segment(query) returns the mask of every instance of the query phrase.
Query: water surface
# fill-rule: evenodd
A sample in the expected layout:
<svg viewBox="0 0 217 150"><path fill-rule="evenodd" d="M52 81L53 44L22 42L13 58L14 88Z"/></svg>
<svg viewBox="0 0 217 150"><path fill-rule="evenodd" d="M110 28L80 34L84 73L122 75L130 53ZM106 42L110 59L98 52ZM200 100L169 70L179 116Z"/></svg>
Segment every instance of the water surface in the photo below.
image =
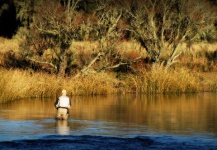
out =
<svg viewBox="0 0 217 150"><path fill-rule="evenodd" d="M70 110L70 116L68 121L56 121L54 118L56 111L54 107L54 99L30 99L22 100L7 104L0 104L0 149L53 149L57 148L74 149L164 149L215 149L217 146L217 93L204 93L202 94L178 95L118 95L87 97L72 97L72 106Z"/></svg>

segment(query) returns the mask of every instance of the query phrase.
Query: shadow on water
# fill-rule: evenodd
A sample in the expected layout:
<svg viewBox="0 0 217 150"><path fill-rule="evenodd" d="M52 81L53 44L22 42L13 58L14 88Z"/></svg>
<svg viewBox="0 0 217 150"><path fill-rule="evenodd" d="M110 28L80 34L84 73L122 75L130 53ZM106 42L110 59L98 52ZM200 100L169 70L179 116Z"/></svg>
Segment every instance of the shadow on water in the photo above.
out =
<svg viewBox="0 0 217 150"><path fill-rule="evenodd" d="M7 104L0 104L0 149L55 149L59 148L68 149L215 149L217 145L217 94L213 93L206 93L202 94L180 95L130 95L86 97L72 97L72 106L70 112L70 117L68 121L54 119L56 111L53 104L55 100L50 99L38 100L23 100Z"/></svg>
<svg viewBox="0 0 217 150"><path fill-rule="evenodd" d="M46 136L42 138L33 140L32 139L20 140L1 142L0 147L2 149L6 148L9 149L60 149L74 149L78 150L85 149L83 150L92 149L115 149L113 150L128 149L136 150L145 149L151 150L158 149L163 149L167 150L169 149L173 150L178 149L199 149L208 150L215 149L217 145L215 140L206 140L195 137L194 139L190 138L179 138L171 136L157 136L159 137L140 136L132 138L109 137L84 135L82 136L60 136L55 135L51 136Z"/></svg>
<svg viewBox="0 0 217 150"><path fill-rule="evenodd" d="M32 147L36 148L45 149L55 149L59 148L64 149L111 149L142 149L151 145L152 145L153 142L154 141L145 137L127 138L109 137L95 136L91 136L85 135L83 136L49 136L42 138L44 139L31 140L27 140L8 142L6 142L0 143L6 145L1 147L0 148L13 148L20 149Z"/></svg>

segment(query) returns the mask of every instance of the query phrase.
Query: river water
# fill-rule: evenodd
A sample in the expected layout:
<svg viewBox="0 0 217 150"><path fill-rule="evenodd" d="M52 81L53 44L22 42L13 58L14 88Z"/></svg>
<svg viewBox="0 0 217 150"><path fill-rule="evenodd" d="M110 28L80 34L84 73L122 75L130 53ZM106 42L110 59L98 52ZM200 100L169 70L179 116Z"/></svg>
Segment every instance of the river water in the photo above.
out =
<svg viewBox="0 0 217 150"><path fill-rule="evenodd" d="M56 110L54 106L54 99L30 99L20 100L12 103L4 104L0 104L0 149L59 149L112 149L162 149L217 149L217 93L202 93L198 94L178 95L116 95L89 97L81 96L71 97L72 101L72 106L70 110L69 121L56 121L54 118Z"/></svg>

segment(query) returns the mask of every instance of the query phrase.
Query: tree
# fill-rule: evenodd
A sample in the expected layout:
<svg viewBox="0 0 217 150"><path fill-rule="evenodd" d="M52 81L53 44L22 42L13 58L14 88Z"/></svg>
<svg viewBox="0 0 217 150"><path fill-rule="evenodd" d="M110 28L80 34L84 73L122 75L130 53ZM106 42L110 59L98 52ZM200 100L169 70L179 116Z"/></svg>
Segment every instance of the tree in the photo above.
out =
<svg viewBox="0 0 217 150"><path fill-rule="evenodd" d="M129 15L130 25L131 26L129 30L133 32L136 38L149 54L154 63L164 63L167 68L177 61L178 56L181 54L177 48L182 42L191 41L198 39L204 34L205 35L211 34L215 28L214 27L214 19L216 15L213 12L210 5L202 0L191 1L189 0L139 0L135 1L129 1L126 10ZM164 57L167 59L161 61L162 55L167 54L165 53L170 53Z"/></svg>
<svg viewBox="0 0 217 150"><path fill-rule="evenodd" d="M83 36L81 31L81 25L85 23L78 18L79 14L76 10L80 0L55 0L51 1L47 0L38 0L40 1L35 1L34 6L34 14L32 23L30 26L29 32L26 43L23 45L27 45L28 48L25 47L24 52L28 60L42 64L46 64L54 68L59 76L64 76L67 68L67 64L71 57L73 57L69 49L74 39L75 40L79 40ZM50 56L48 60L41 56L43 56L49 53Z"/></svg>
<svg viewBox="0 0 217 150"><path fill-rule="evenodd" d="M115 48L119 39L121 31L118 27L118 23L120 20L122 16L122 10L120 6L118 9L118 3L114 0L96 0L95 3L95 10L93 10L93 13L97 18L95 22L91 22L92 30L93 33L95 38L94 39L99 42L100 47L99 52L96 56L89 64L89 65L85 67L80 71L85 72L87 72L94 63L98 60L100 60L98 64L102 63L93 71L103 71L107 69L110 69L115 68L123 64L121 61L115 62L112 61L113 58L118 56L116 51L115 53Z"/></svg>
<svg viewBox="0 0 217 150"><path fill-rule="evenodd" d="M19 23L20 28L21 27L24 27L29 28L31 23L32 23L33 19L34 9L34 0L21 0L23 1L17 0L13 0L14 4L16 8L16 18Z"/></svg>

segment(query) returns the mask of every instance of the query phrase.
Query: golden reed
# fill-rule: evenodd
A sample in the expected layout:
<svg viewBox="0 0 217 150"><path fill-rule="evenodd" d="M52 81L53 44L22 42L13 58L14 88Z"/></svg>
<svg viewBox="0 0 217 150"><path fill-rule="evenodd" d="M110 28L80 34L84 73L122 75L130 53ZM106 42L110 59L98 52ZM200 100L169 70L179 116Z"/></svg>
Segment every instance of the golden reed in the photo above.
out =
<svg viewBox="0 0 217 150"><path fill-rule="evenodd" d="M29 71L13 70L0 69L1 78L0 79L0 103L12 101L25 98L37 98L54 97L58 95L62 88L66 89L69 95L91 95L104 94L115 93L117 89L115 85L119 83L116 79L112 78L107 75L103 73L94 74L86 75L82 75L74 77L60 78L62 77L56 77L56 75L52 75L44 73L33 73Z"/></svg>

